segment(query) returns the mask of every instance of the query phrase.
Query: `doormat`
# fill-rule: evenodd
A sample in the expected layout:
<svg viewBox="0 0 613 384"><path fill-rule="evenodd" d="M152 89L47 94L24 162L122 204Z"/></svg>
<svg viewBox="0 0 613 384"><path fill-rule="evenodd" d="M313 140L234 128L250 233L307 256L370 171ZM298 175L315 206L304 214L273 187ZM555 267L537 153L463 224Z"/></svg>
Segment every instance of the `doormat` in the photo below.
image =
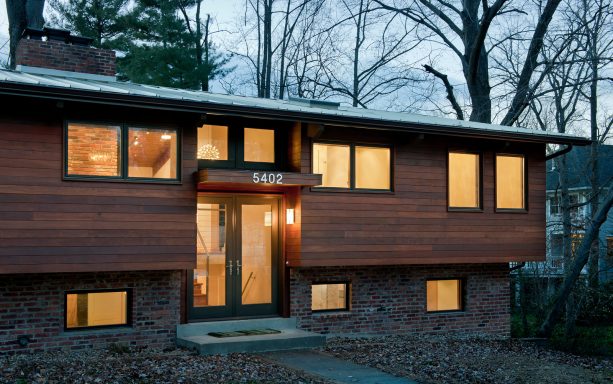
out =
<svg viewBox="0 0 613 384"><path fill-rule="evenodd" d="M211 332L207 335L220 338L235 337L242 336L252 336L261 335L278 334L282 332L277 330L271 329L254 329L252 330L244 330L224 332Z"/></svg>

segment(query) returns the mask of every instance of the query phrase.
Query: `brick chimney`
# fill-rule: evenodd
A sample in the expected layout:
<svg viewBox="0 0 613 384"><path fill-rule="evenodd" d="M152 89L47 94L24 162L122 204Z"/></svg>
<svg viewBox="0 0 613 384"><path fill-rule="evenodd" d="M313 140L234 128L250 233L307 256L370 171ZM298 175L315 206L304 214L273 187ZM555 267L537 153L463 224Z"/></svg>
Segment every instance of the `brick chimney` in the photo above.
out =
<svg viewBox="0 0 613 384"><path fill-rule="evenodd" d="M29 29L25 30L21 39L18 43L16 53L16 60L17 70L25 72L43 74L57 74L76 77L111 80L116 78L115 54L113 50L95 48L90 45L94 39L71 35L70 31L45 27L43 30Z"/></svg>

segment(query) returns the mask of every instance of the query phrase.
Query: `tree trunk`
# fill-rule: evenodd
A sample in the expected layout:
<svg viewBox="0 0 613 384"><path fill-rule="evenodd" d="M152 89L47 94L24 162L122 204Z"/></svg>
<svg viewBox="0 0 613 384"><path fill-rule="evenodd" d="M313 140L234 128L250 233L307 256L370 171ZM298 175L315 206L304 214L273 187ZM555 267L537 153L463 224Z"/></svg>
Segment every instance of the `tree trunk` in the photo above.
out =
<svg viewBox="0 0 613 384"><path fill-rule="evenodd" d="M597 93L598 71L598 61L594 46L595 42L592 42L590 51L591 59L590 65L591 67L591 78L589 99L590 107L590 126L592 143L591 145L590 162L591 170L590 174L591 194L591 216L593 219L599 205L599 186L598 157L599 144L598 137L597 114ZM597 235L591 246L591 252L588 268L588 283L591 288L597 288L599 284L599 268L600 250L598 237Z"/></svg>
<svg viewBox="0 0 613 384"><path fill-rule="evenodd" d="M44 0L6 0L7 13L9 24L9 68L14 69L16 65L16 58L15 56L18 42L22 34L26 27L42 29L44 22L43 16Z"/></svg>
<svg viewBox="0 0 613 384"><path fill-rule="evenodd" d="M611 186L599 209L591 220L586 230L584 238L576 254L574 262L564 280L551 308L541 326L537 334L542 337L547 337L551 336L554 326L562 315L564 306L576 282L580 275L581 271L588 261L592 241L596 238L601 226L606 220L610 210L613 205L613 186Z"/></svg>

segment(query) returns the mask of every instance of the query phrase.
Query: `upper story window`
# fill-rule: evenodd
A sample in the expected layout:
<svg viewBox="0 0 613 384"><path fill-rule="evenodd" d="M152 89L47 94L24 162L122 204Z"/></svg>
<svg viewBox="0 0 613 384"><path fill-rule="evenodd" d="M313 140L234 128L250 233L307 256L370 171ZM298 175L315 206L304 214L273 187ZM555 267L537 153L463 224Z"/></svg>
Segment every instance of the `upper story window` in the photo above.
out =
<svg viewBox="0 0 613 384"><path fill-rule="evenodd" d="M67 123L66 130L65 161L65 178L95 178L155 181L177 181L179 177L179 142L177 130L164 128L133 127L125 125L111 125L80 123Z"/></svg>
<svg viewBox="0 0 613 384"><path fill-rule="evenodd" d="M521 155L496 154L496 208L504 210L526 210L525 165L525 157Z"/></svg>
<svg viewBox="0 0 613 384"><path fill-rule="evenodd" d="M249 127L236 123L226 125L206 124L198 128L198 139L197 156L200 168L233 168L269 170L278 169L281 165L282 160L279 147L280 139L278 131L272 128L264 127Z"/></svg>
<svg viewBox="0 0 613 384"><path fill-rule="evenodd" d="M474 153L455 151L448 152L448 207L451 209L481 209L481 162L479 153Z"/></svg>
<svg viewBox="0 0 613 384"><path fill-rule="evenodd" d="M322 183L321 188L329 188L359 190L391 190L391 148L379 146L369 146L349 144L313 143L312 172L318 174L322 174Z"/></svg>

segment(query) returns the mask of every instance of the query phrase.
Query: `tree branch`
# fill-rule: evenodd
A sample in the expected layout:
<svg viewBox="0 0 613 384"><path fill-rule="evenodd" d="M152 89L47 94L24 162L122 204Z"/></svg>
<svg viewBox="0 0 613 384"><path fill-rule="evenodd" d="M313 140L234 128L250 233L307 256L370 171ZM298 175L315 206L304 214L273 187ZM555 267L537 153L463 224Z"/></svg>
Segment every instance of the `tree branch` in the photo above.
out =
<svg viewBox="0 0 613 384"><path fill-rule="evenodd" d="M451 103L452 106L456 113L458 120L464 120L464 116L462 110L459 105L454 95L453 87L448 80L448 76L436 70L429 65L424 65L425 71L431 73L436 77L442 80L445 86L447 93L447 98Z"/></svg>

